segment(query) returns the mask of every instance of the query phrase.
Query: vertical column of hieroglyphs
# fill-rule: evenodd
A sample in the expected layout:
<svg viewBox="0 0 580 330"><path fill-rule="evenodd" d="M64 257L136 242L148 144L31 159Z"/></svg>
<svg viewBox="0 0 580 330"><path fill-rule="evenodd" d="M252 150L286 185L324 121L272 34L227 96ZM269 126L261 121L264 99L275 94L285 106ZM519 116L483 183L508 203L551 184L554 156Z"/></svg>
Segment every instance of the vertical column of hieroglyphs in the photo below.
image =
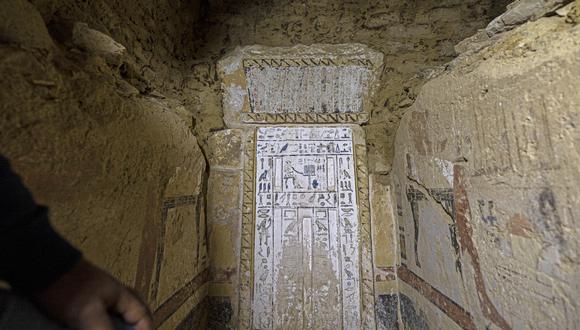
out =
<svg viewBox="0 0 580 330"><path fill-rule="evenodd" d="M349 140L339 143L344 151L348 150L348 154L342 154L338 156L339 202L339 224L342 252L342 281L343 313L344 321L343 327L346 329L354 329L359 328L360 316L361 311L360 306L360 289L359 232L360 228L359 224L357 198L356 189L356 181L354 161L354 153L352 141L352 133L350 128L343 128L348 134Z"/></svg>
<svg viewBox="0 0 580 330"><path fill-rule="evenodd" d="M360 323L360 296L359 225L356 186L356 176L351 129L342 127L262 127L257 129L256 153L255 214L253 323L256 329L335 328L356 329Z"/></svg>
<svg viewBox="0 0 580 330"><path fill-rule="evenodd" d="M272 200L272 181L273 173L272 169L273 157L264 155L264 148L268 148L268 142L259 142L263 139L259 130L258 135L256 158L256 179L254 185L256 209L255 220L254 249L254 279L253 324L258 329L271 329L273 322L273 274L274 270L273 263L273 256L274 218Z"/></svg>

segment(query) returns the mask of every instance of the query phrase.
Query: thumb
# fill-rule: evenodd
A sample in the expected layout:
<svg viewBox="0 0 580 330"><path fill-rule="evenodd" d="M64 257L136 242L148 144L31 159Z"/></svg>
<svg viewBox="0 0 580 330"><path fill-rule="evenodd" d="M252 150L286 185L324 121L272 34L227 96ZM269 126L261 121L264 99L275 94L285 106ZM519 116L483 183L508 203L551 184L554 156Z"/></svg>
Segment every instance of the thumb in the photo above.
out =
<svg viewBox="0 0 580 330"><path fill-rule="evenodd" d="M146 306L137 296L128 289L124 287L121 290L115 309L123 318L125 322L130 324L135 327L135 330L152 330L153 328L150 313Z"/></svg>

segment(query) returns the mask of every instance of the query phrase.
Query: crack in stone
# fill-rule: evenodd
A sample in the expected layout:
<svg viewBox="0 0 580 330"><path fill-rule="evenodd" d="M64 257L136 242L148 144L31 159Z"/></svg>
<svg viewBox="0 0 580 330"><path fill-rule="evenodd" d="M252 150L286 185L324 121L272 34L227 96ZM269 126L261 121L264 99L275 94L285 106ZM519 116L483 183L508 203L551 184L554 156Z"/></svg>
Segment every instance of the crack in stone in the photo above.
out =
<svg viewBox="0 0 580 330"><path fill-rule="evenodd" d="M421 190L423 190L424 194L428 196L432 200L439 205L444 212L444 213L448 215L451 220L453 221L453 213L446 209L442 202L440 201L432 195L431 190L421 183L416 179L408 175L407 174L407 179L418 185Z"/></svg>

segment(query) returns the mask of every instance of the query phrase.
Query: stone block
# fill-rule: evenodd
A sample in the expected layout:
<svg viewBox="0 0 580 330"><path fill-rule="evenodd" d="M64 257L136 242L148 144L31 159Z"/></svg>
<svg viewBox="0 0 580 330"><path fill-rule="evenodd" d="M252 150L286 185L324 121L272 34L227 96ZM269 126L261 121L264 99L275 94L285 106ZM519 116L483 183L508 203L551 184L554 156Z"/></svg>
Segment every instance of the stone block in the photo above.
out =
<svg viewBox="0 0 580 330"><path fill-rule="evenodd" d="M210 221L216 232L216 246L225 247L240 237L239 284L239 315L235 315L242 328L298 328L306 324L311 327L375 328L375 318L371 229L365 131L357 124L368 120L370 98L375 88L383 56L361 45L317 45L286 48L247 47L236 51L219 62L224 96L224 119L229 127L257 126L238 131L244 147L240 236L230 234L223 215L211 215L217 222ZM209 139L209 159L211 166L210 184L216 192L216 199L232 199L223 194L234 187L222 188L212 183L213 174L239 173L239 162L227 163L225 155L233 153L227 148L219 149L229 133L224 132ZM216 282L230 280L220 277L226 265L215 263L214 275ZM383 269L389 281L394 277L394 269ZM238 150L241 143L238 137L234 149ZM227 239L218 245L217 237ZM307 298L298 300L300 293Z"/></svg>
<svg viewBox="0 0 580 330"><path fill-rule="evenodd" d="M370 201L372 224L372 236L374 256L374 264L376 268L384 269L383 276L377 277L382 272L376 271L375 281L385 281L394 280L394 274L391 277L388 271L390 268L394 272L394 268L396 264L396 246L394 233L396 229L394 216L393 205L391 199L391 190L390 186L381 181L377 175L371 175L370 180Z"/></svg>
<svg viewBox="0 0 580 330"><path fill-rule="evenodd" d="M222 169L211 167L207 193L208 219L208 247L210 267L210 288L208 293L210 297L221 297L218 299L228 299L230 312L229 317L236 320L238 301L238 293L239 273L238 268L240 252L240 224L242 220L241 206L242 170ZM210 323L215 322L220 318L221 311L211 309L210 314ZM225 324L232 321L228 319L220 321Z"/></svg>
<svg viewBox="0 0 580 330"><path fill-rule="evenodd" d="M234 277L237 271L237 264L235 256L234 245L236 231L232 230L231 226L220 224L211 223L209 227L209 248L210 270L210 281L215 282L232 283Z"/></svg>
<svg viewBox="0 0 580 330"><path fill-rule="evenodd" d="M368 150L368 157L370 173L379 173L386 174L390 172L391 168L391 159L386 155L391 155L393 152L393 145L388 141L394 137L394 130L389 128L386 124L382 123L378 124L371 124L364 126Z"/></svg>
<svg viewBox="0 0 580 330"><path fill-rule="evenodd" d="M232 225L237 224L240 214L241 177L241 173L235 172L216 170L211 170L208 186L208 222L211 224L225 224Z"/></svg>
<svg viewBox="0 0 580 330"><path fill-rule="evenodd" d="M237 49L217 63L222 82L224 120L229 127L235 127L243 124L272 123L358 123L367 121L370 108L370 100L376 87L382 64L382 54L360 44L345 44L341 45L319 45L305 46L301 45L287 48L272 48L260 46L251 46Z"/></svg>
<svg viewBox="0 0 580 330"><path fill-rule="evenodd" d="M208 146L207 157L211 168L230 168L241 169L242 165L242 132L238 129L227 129L216 132L208 138Z"/></svg>
<svg viewBox="0 0 580 330"><path fill-rule="evenodd" d="M488 45L491 44L491 40L485 30L481 30L477 32L477 33L470 37L465 39L457 44L456 44L454 48L457 53L460 54L470 51L475 52Z"/></svg>

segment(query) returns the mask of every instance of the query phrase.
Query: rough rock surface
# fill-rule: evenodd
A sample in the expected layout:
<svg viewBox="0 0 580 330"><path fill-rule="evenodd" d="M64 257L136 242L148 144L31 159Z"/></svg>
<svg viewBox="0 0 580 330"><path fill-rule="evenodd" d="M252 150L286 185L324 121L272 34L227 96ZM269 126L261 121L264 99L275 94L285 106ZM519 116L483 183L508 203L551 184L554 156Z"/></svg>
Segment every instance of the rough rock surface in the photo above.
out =
<svg viewBox="0 0 580 330"><path fill-rule="evenodd" d="M174 98L171 91L179 74L168 73L183 64L173 49L187 38L182 38L195 16L195 3L175 8L175 3L156 3L101 1L34 1L35 6L25 1L10 0L0 2L0 77L0 152L7 156L39 202L49 206L53 223L65 236L82 249L88 258L140 292L154 311L155 323L163 329L174 329L180 325L198 322L206 307L203 303L207 289L207 254L205 242L205 159L192 130L191 114L184 110L183 100ZM141 24L152 19L154 14L160 27ZM75 31L71 22L87 22Z"/></svg>
<svg viewBox="0 0 580 330"><path fill-rule="evenodd" d="M0 5L1 9L0 14L0 41L4 42L13 43L26 47L45 49L50 49L53 45L52 40L41 16L36 7L31 4L26 0L1 0Z"/></svg>
<svg viewBox="0 0 580 330"><path fill-rule="evenodd" d="M504 13L495 19L486 27L486 31L490 36L511 29L528 21L535 20L546 15L546 14L554 11L565 4L573 0L518 0L508 6L508 10Z"/></svg>
<svg viewBox="0 0 580 330"><path fill-rule="evenodd" d="M362 43L384 54L384 63L380 86L372 101L371 118L366 128L370 170L384 174L390 171L393 152L393 137L401 116L413 102L422 83L430 76L432 68L450 61L455 55L453 45L484 27L494 18L503 12L508 1L473 0L465 1L450 0L440 1L385 1L381 0L359 1L338 1L334 0L312 1L268 1L210 0L208 4L207 15L196 30L197 38L194 56L197 60L185 85L185 91L197 96L197 101L190 104L195 114L200 114L196 131L203 141L209 130L223 127L221 108L220 83L216 64L218 60L238 46L259 44L263 45L285 47L301 44L307 45L318 44Z"/></svg>
<svg viewBox="0 0 580 330"><path fill-rule="evenodd" d="M115 64L121 64L123 55L126 53L126 48L107 35L103 33L90 28L89 28L87 23L78 22L74 24L72 34L72 40L73 44L90 53L98 56L102 56L108 63Z"/></svg>

